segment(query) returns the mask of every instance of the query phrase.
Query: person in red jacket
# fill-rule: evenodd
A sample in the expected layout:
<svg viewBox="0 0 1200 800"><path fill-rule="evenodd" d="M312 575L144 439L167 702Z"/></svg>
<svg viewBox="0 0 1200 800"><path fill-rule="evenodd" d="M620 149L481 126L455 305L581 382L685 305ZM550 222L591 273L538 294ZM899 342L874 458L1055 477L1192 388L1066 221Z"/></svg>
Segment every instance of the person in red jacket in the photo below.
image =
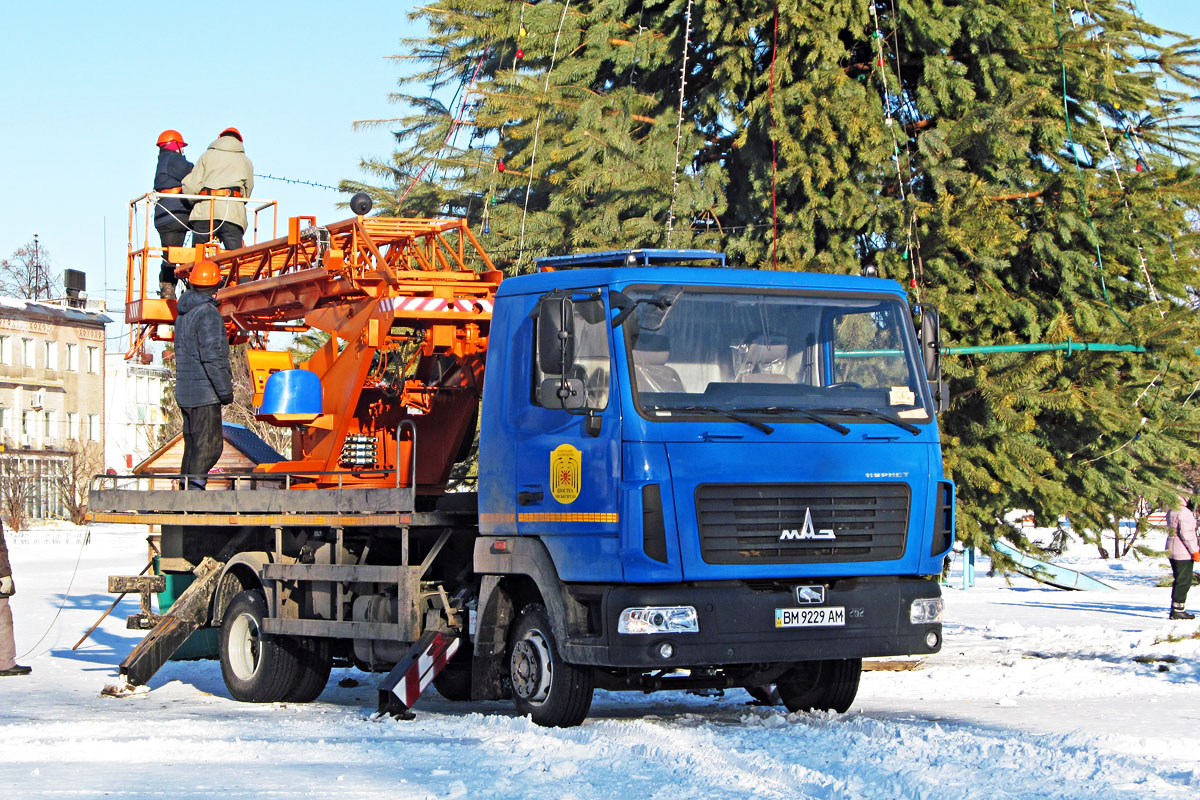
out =
<svg viewBox="0 0 1200 800"><path fill-rule="evenodd" d="M18 665L15 660L16 653L12 614L9 605L9 598L16 593L2 524L0 526L0 676L12 676L27 675L32 671L30 667Z"/></svg>
<svg viewBox="0 0 1200 800"><path fill-rule="evenodd" d="M1197 522L1194 499L1185 499L1180 497L1181 508L1168 512L1167 517L1168 536L1166 547L1173 574L1170 619L1177 620L1193 620L1195 615L1186 611L1186 599L1193 577L1195 561L1200 561L1200 545L1197 538Z"/></svg>

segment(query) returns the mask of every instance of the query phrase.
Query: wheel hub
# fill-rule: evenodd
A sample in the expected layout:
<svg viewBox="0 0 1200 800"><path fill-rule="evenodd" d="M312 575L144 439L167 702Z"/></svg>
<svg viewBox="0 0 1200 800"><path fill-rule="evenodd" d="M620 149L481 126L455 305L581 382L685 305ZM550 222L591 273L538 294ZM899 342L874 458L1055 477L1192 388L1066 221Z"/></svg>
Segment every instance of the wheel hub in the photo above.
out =
<svg viewBox="0 0 1200 800"><path fill-rule="evenodd" d="M241 614L234 620L229 637L229 664L235 675L241 680L249 680L258 669L261 649L261 632L256 620L249 614Z"/></svg>
<svg viewBox="0 0 1200 800"><path fill-rule="evenodd" d="M548 643L541 631L535 629L529 631L523 638L514 644L511 662L511 674L514 691L521 698L531 703L543 703L549 694L552 676L552 665Z"/></svg>

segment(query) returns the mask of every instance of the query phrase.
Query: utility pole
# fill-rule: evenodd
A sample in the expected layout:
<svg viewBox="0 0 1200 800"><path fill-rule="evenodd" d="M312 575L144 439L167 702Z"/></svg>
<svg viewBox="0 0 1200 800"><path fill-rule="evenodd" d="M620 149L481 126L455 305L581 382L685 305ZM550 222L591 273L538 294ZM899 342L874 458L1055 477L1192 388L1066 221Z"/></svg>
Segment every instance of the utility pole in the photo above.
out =
<svg viewBox="0 0 1200 800"><path fill-rule="evenodd" d="M39 234L35 232L33 235L33 256L32 273L31 278L33 299L43 299L43 287L47 289L46 294L48 298L48 287L45 287L46 281L43 275L39 257Z"/></svg>

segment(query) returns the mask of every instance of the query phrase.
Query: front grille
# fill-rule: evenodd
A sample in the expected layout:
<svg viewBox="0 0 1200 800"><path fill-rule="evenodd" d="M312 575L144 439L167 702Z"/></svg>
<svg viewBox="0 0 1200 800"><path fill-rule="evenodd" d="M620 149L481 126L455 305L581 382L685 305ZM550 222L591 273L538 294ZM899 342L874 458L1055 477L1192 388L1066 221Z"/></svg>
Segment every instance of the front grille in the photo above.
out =
<svg viewBox="0 0 1200 800"><path fill-rule="evenodd" d="M877 484L705 484L698 487L695 496L702 558L709 564L779 563L824 563L893 560L904 555L910 502L910 487L901 483ZM834 538L798 538L811 533L820 536L832 529ZM811 521L811 526L805 524L806 515Z"/></svg>

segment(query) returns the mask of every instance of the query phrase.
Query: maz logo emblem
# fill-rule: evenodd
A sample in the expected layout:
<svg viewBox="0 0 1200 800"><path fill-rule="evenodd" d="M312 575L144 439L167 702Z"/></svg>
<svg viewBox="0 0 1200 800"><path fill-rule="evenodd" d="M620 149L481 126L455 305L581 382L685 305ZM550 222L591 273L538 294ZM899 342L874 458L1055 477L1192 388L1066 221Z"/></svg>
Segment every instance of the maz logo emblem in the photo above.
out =
<svg viewBox="0 0 1200 800"><path fill-rule="evenodd" d="M821 585L802 585L793 587L795 599L798 604L817 604L824 603L825 599L825 587Z"/></svg>
<svg viewBox="0 0 1200 800"><path fill-rule="evenodd" d="M813 525L810 508L806 508L806 514L802 529L783 529L779 537L779 541L792 540L834 540L836 537L832 529L824 529L816 530Z"/></svg>

